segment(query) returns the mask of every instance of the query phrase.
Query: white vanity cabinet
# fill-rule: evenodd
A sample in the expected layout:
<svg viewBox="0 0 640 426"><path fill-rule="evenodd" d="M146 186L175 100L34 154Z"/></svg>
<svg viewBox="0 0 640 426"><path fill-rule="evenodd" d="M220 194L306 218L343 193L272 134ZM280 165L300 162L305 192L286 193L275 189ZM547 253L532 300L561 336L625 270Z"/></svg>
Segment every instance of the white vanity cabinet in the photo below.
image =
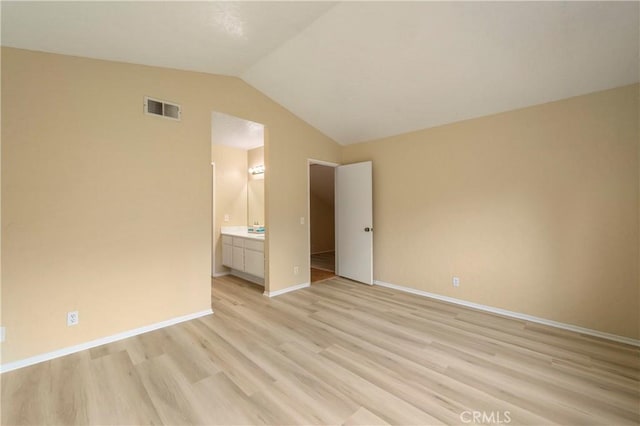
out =
<svg viewBox="0 0 640 426"><path fill-rule="evenodd" d="M233 244L232 246L233 237L224 235L222 237L222 245L223 249L222 254L222 263L224 266L231 267L233 266Z"/></svg>
<svg viewBox="0 0 640 426"><path fill-rule="evenodd" d="M222 234L222 264L232 269L231 273L240 277L260 284L264 284L264 241L256 239L255 237L245 237L233 235L226 235Z"/></svg>
<svg viewBox="0 0 640 426"><path fill-rule="evenodd" d="M247 240L244 241L244 272L248 273L252 275L264 278L264 241Z"/></svg>
<svg viewBox="0 0 640 426"><path fill-rule="evenodd" d="M231 266L232 268L240 271L244 271L244 239L237 237L233 237L232 243L233 247L232 252L232 262Z"/></svg>

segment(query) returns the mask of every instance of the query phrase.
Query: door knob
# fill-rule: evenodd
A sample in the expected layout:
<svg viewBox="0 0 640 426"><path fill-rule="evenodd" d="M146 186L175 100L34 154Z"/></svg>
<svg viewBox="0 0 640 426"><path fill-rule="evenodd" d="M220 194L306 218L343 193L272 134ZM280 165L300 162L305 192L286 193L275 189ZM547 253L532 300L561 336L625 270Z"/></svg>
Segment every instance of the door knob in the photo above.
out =
<svg viewBox="0 0 640 426"><path fill-rule="evenodd" d="M373 230L373 229L369 227L365 227L364 230L366 232L372 232Z"/></svg>

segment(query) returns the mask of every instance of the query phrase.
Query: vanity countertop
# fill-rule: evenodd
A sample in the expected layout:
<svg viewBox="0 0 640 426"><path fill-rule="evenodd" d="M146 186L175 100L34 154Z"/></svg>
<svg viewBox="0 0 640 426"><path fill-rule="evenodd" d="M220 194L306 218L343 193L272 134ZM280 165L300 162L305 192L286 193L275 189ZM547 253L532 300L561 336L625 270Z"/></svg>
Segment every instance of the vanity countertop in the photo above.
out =
<svg viewBox="0 0 640 426"><path fill-rule="evenodd" d="M221 227L221 234L226 235L245 238L253 239L263 241L265 237L264 233L249 233L247 226L229 226L227 227Z"/></svg>

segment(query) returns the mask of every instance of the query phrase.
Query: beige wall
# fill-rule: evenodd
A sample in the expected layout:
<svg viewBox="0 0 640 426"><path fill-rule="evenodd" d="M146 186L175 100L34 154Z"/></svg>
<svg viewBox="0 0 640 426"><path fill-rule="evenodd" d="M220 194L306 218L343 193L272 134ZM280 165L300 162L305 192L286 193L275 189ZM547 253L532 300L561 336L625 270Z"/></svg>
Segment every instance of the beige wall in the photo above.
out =
<svg viewBox="0 0 640 426"><path fill-rule="evenodd" d="M639 193L638 170L638 84L621 88L346 147L343 152L343 162L374 160L374 279L469 301L634 338L640 337L639 328L638 225ZM460 288L452 288L452 276L460 276Z"/></svg>
<svg viewBox="0 0 640 426"><path fill-rule="evenodd" d="M307 208L306 158L338 161L340 146L237 78L2 48L2 325L7 326L7 341L2 344L2 362L9 362L209 308L211 261L211 112L217 111L266 124L266 191L270 193L267 208L267 253L277 253L269 265L268 285L273 290L309 281L308 272L294 275L293 265L309 266L304 253L308 243L306 228L299 223ZM178 122L142 114L144 95L177 102L183 106L182 121ZM66 311L80 310L80 325L66 328Z"/></svg>
<svg viewBox="0 0 640 426"><path fill-rule="evenodd" d="M213 143L211 154L212 161L215 165L215 235L215 273L222 273L229 270L222 265L222 247L220 230L221 226L247 226L247 174L248 166L246 150L220 145ZM225 215L229 216L229 222L224 221Z"/></svg>
<svg viewBox="0 0 640 426"><path fill-rule="evenodd" d="M272 291L309 281L307 197L308 158L332 162L374 160L375 279L630 337L639 338L639 213L638 85L342 148L237 78L2 48L2 205L1 324L7 327L7 341L2 344L2 363L8 362L202 310L210 307L211 211L211 111L222 112L265 124L266 205L268 288ZM142 114L142 99L146 94L182 104L184 117L180 123ZM80 310L80 325L66 328L66 311ZM451 275L461 276L461 288L451 288ZM293 274L293 266L300 266L300 275Z"/></svg>
<svg viewBox="0 0 640 426"><path fill-rule="evenodd" d="M337 163L340 157L340 145L319 144L301 134L291 145L271 144L272 128L266 127L269 135L266 139L265 152L266 171L265 176L266 209L267 213L266 221L269 255L269 275L271 291L291 286L310 282L309 255L309 220L307 216L308 206L308 159L314 159ZM293 275L293 266L299 266L299 275ZM300 217L304 218L304 224L300 223Z"/></svg>

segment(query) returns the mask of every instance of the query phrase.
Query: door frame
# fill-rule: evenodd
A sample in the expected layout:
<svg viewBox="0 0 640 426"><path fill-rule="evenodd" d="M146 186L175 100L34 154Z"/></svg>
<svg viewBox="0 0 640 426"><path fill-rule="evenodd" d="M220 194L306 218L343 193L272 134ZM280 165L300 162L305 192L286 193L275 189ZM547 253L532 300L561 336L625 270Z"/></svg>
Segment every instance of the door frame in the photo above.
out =
<svg viewBox="0 0 640 426"><path fill-rule="evenodd" d="M216 265L215 257L216 255L216 211L216 167L215 162L211 162L212 177L211 206L211 276L212 278L216 276L216 271L215 273Z"/></svg>
<svg viewBox="0 0 640 426"><path fill-rule="evenodd" d="M311 224L310 199L311 195L310 190L310 169L311 165L315 164L334 168L334 177L335 175L335 168L342 164L308 158L307 161L307 215L307 258L310 266L306 269L309 271L309 284L311 284L311 277L310 273L311 261ZM338 257L337 248L337 238L334 238L334 243L335 261L334 270L337 270L336 266ZM335 204L335 180L334 178L334 206ZM336 232L336 228L334 223L334 235Z"/></svg>

